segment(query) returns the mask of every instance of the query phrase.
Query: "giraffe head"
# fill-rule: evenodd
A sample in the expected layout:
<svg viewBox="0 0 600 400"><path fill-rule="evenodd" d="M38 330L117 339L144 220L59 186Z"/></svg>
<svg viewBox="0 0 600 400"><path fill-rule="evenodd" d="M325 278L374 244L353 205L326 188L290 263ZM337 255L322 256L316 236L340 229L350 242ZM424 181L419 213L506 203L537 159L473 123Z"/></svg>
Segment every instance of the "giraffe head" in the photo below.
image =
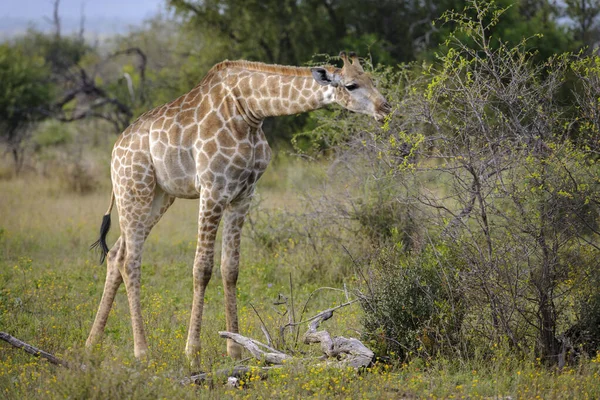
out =
<svg viewBox="0 0 600 400"><path fill-rule="evenodd" d="M375 86L371 78L363 69L355 53L351 53L349 58L345 52L341 52L340 57L344 63L342 69L337 69L333 71L321 67L311 68L314 79L321 85L333 87L333 100L348 110L373 116L376 120L381 122L391 111L391 107Z"/></svg>

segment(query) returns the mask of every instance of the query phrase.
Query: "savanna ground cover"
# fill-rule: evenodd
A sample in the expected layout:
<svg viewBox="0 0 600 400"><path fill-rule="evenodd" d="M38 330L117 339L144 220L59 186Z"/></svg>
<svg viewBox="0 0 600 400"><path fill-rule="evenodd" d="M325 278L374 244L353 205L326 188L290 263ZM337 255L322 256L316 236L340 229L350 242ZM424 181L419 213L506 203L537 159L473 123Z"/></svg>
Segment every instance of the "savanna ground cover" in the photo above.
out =
<svg viewBox="0 0 600 400"><path fill-rule="evenodd" d="M544 368L534 357L517 358L504 343L494 343L490 349L494 357L465 360L415 358L406 362L395 360L376 363L372 368L362 372L325 366L315 362L299 361L270 372L265 380L251 374L240 388L228 388L219 380L201 385L180 386L179 381L191 373L183 352L192 294L191 262L195 246L196 204L192 201L177 201L149 237L143 264L143 307L151 349L150 361L141 365L133 358L131 329L125 292L120 291L110 317L103 343L89 354L83 348L103 287L105 268L97 263L97 255L87 250L98 229L98 212L105 208L108 185L106 178L97 177L99 190L84 195L75 194L54 177L44 178L27 174L18 178L0 181L1 246L0 327L11 334L73 363L87 365L85 370L65 370L4 344L0 346L0 389L3 398L204 398L237 397L256 398L323 397L346 398L490 398L597 398L600 394L597 382L600 371L600 357L560 370ZM309 267L298 263L306 255L293 253L293 246L287 245L277 251L267 251L247 233L243 247L243 258L238 295L241 332L262 340L259 318L253 310L254 306L273 336L288 319L285 306L275 306L280 293L290 298L290 275L298 320L308 297L319 287L354 287L358 276L349 273L342 279L332 273L313 278L302 270ZM279 210L300 207L307 180L323 181L325 166L284 158L270 167L259 190L262 201L253 212L276 214ZM221 283L217 267L209 287L202 334L204 371L210 371L234 365L225 355L225 342L216 333L225 327ZM324 326L333 334L360 337L362 312L358 304L338 311ZM310 298L304 317L346 301L345 293L331 290L320 290ZM296 349L302 356L317 355L318 351L303 345ZM118 233L116 228L108 239L114 240Z"/></svg>
<svg viewBox="0 0 600 400"><path fill-rule="evenodd" d="M197 203L179 199L149 236L143 257L142 304L151 353L147 364L135 361L126 297L121 289L110 316L103 342L89 353L83 348L103 287L105 269L88 247L95 239L110 194L109 157L112 140L106 126L123 123L134 111L123 108L112 121L108 108L104 124L83 119L73 125L54 120L23 123L8 107L10 135L0 173L0 329L86 369L61 369L3 344L0 348L0 393L7 398L185 398L189 397L492 398L599 398L600 349L600 163L600 58L592 52L543 52L558 41L538 35L505 41L522 6L501 8L490 2L469 1L463 13L445 12L435 30L445 34L434 56L417 63L366 68L395 110L383 126L336 108L316 112L302 122L305 129L293 136L294 150L282 149L261 180L244 232L238 298L241 333L260 340L268 330L276 347L298 359L261 377L257 370L244 379L240 388L229 388L219 379L183 386L178 382L192 372L183 353L192 294L191 268L196 239ZM378 357L372 367L363 371L330 367L314 359L320 351L298 342L306 326L280 331L281 327L352 299L361 300L337 311L322 327L332 334L360 338ZM225 327L217 254L215 272L207 290L202 337L202 370L212 371L235 365L225 354L225 342L216 334ZM16 60L15 85L26 98L45 67L41 60L3 47L0 61ZM74 41L75 70L86 78L84 65L94 66L95 58L81 58ZM76 119L80 104L62 103L58 119ZM144 94L141 69L123 66L133 78L132 85ZM53 93L45 92L30 101L35 105ZM119 231L113 227L108 242L113 243Z"/></svg>

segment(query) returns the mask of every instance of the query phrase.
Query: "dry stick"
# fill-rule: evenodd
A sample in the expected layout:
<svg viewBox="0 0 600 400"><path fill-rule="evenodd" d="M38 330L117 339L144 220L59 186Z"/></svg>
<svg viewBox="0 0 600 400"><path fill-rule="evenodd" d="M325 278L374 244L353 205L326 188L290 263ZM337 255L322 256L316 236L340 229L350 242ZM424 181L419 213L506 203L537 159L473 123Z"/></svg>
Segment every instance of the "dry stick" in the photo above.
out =
<svg viewBox="0 0 600 400"><path fill-rule="evenodd" d="M287 325L283 327L283 329L287 328L289 326L295 326L312 321L321 317L323 313L332 312L340 308L342 308L352 304L358 301L359 301L359 299L355 299L337 306L326 310L316 315L305 320L300 321L296 323L291 324L287 324ZM329 318L331 317L330 315Z"/></svg>
<svg viewBox="0 0 600 400"><path fill-rule="evenodd" d="M292 323L295 323L295 314L294 303L293 284L292 279L292 275L290 272L289 277L290 289L291 309L291 313ZM293 327L295 325L289 325ZM292 333L293 335L293 331L292 329Z"/></svg>
<svg viewBox="0 0 600 400"><path fill-rule="evenodd" d="M278 299L274 304L275 305L281 305L285 304L286 306L286 310L284 313L280 313L277 309L274 308L275 312L279 314L280 316L285 317L285 315L289 313L289 306L287 297L280 293L279 292ZM285 334L284 330L285 328L283 325L281 328L280 326L279 334L281 342L281 347L284 348L286 347Z"/></svg>
<svg viewBox="0 0 600 400"><path fill-rule="evenodd" d="M26 352L37 357L42 357L48 360L50 363L68 368L70 368L67 362L62 360L51 354L47 352L30 345L16 338L9 334L4 332L0 332L0 338L15 347L23 349Z"/></svg>
<svg viewBox="0 0 600 400"><path fill-rule="evenodd" d="M267 342L269 346L273 346L272 340L267 328L259 313L258 312L251 302L249 302L249 304L252 308L258 317L261 323L261 329L267 340Z"/></svg>
<svg viewBox="0 0 600 400"><path fill-rule="evenodd" d="M371 287L371 285L369 281L364 274L359 264L344 244L340 244L343 249L347 254L350 258L354 265L356 270L364 281L368 288L371 295L373 295L373 291Z"/></svg>

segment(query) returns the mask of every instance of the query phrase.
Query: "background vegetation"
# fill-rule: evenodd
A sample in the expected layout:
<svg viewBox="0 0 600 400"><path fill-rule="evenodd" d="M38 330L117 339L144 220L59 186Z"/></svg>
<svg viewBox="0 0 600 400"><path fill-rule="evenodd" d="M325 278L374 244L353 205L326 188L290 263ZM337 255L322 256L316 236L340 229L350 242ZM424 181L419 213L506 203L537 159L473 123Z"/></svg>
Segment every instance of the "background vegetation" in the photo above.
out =
<svg viewBox="0 0 600 400"><path fill-rule="evenodd" d="M84 372L62 371L0 345L0 390L7 398L44 397L183 397L237 395L250 397L333 396L362 398L491 396L597 398L600 363L600 110L599 1L586 0L557 3L544 0L482 2L470 1L190 1L168 0L172 14L155 17L128 34L98 45L85 42L84 35L63 35L57 16L51 35L33 31L0 45L0 135L6 154L0 169L0 329L88 367ZM279 154L262 180L245 232L239 294L241 330L251 337L262 337L261 322L273 333L288 322L357 297L361 302L336 314L327 327L333 333L362 338L380 357L370 372L361 374L298 362L263 379L252 375L240 389L227 389L217 381L197 388L179 386L178 380L189 373L183 350L191 299L191 270L196 234L196 202L178 201L150 237L144 254L143 305L152 354L149 366L134 362L126 298L119 295L102 345L90 355L81 350L103 288L104 270L87 251L107 200L110 149L115 137L135 116L192 88L216 61L240 58L286 64L335 63L339 49L357 50L395 111L383 126L335 107L306 115L267 121L265 129ZM219 276L209 286L202 341L204 370L218 369L230 364L216 331L224 327ZM276 338L276 345L293 354L312 354L316 351L296 342L297 330Z"/></svg>

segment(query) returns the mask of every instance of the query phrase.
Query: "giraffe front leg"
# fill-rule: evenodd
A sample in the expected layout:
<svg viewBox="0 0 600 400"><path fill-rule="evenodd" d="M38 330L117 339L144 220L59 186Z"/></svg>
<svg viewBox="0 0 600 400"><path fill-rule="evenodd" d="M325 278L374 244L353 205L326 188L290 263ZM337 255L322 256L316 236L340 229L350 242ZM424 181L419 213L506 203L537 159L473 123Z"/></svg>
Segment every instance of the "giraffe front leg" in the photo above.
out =
<svg viewBox="0 0 600 400"><path fill-rule="evenodd" d="M223 210L222 203L213 201L208 193L201 194L198 228L198 239L197 246L193 268L193 282L194 290L192 308L185 352L191 365L192 369L197 370L200 365L200 355L201 347L200 338L205 290L211 277L214 263L214 248L217 231Z"/></svg>
<svg viewBox="0 0 600 400"><path fill-rule="evenodd" d="M221 270L224 289L227 332L239 333L236 294L236 286L239 270L240 245L242 228L252 199L249 197L238 201L229 205L225 212L224 219ZM240 359L242 347L228 338L227 343L227 352L230 357L234 359Z"/></svg>

